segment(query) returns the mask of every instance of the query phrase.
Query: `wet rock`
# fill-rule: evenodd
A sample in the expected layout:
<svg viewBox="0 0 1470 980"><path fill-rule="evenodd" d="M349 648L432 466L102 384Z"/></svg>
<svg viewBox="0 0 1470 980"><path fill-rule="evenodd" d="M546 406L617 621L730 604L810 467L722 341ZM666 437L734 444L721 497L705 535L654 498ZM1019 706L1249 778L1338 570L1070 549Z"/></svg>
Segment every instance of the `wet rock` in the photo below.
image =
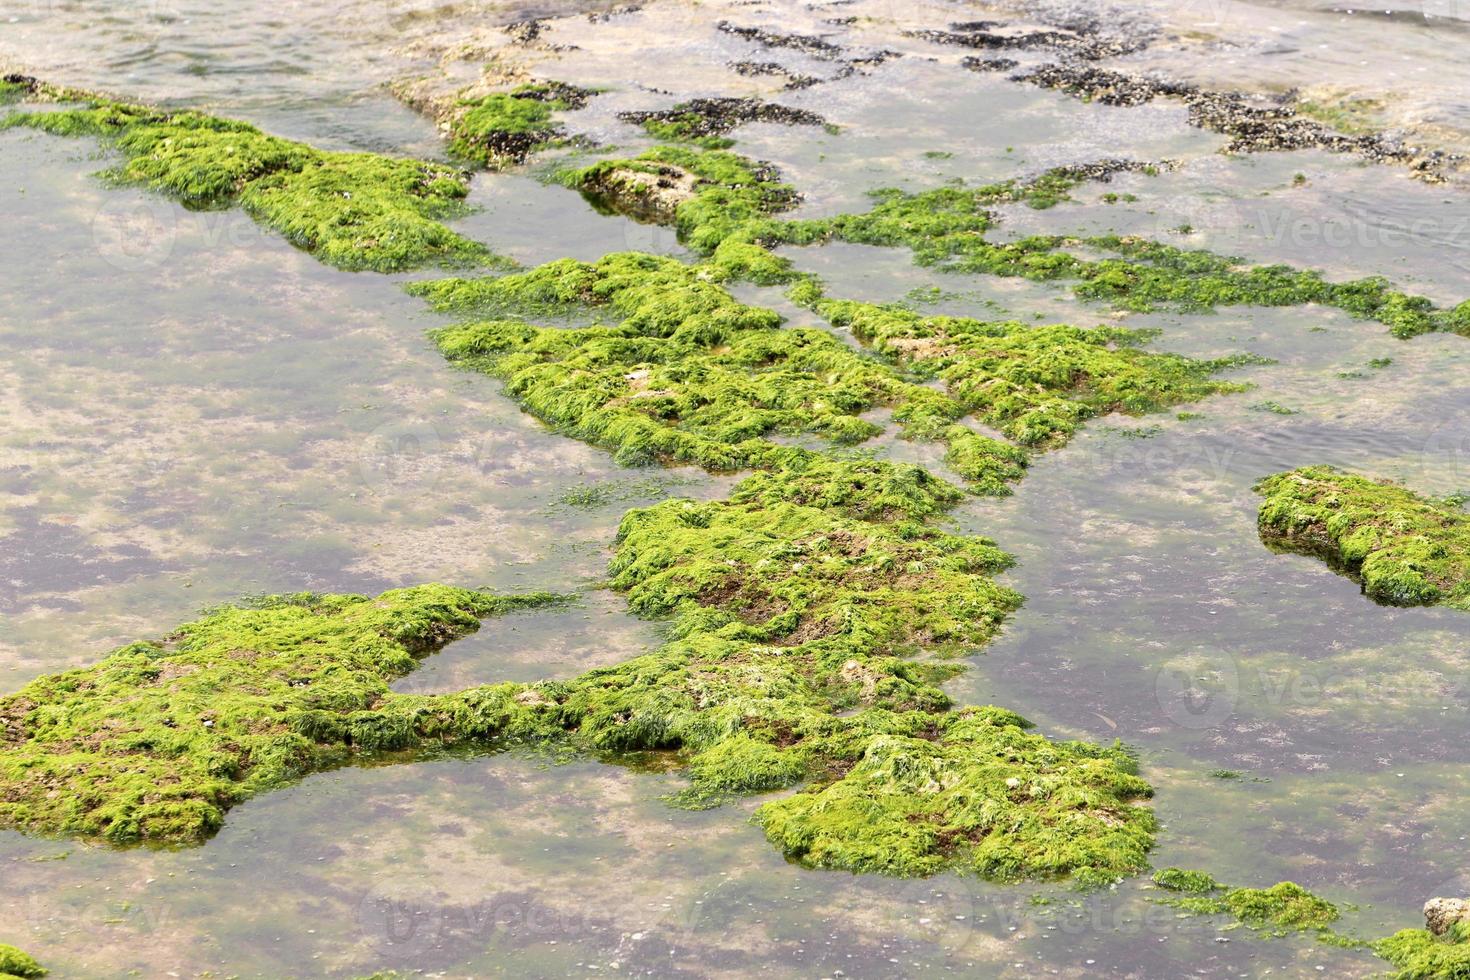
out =
<svg viewBox="0 0 1470 980"><path fill-rule="evenodd" d="M1012 50L1047 49L1088 61L1134 53L1147 47L1150 39L1147 35L1114 35L1103 32L1099 23L1081 22L1065 30L1046 29L1014 32L998 30L1010 26L989 20L949 24L949 30L928 29L905 32L908 36L943 44L983 49Z"/></svg>
<svg viewBox="0 0 1470 980"><path fill-rule="evenodd" d="M1231 138L1225 149L1235 153L1288 150L1315 149L1356 154L1375 162L1407 164L1422 179L1437 183L1461 158L1455 155L1409 146L1386 133L1342 134L1296 112L1294 95L1254 96L1242 92L1206 90L1187 82L1137 75L1070 63L1050 63L1010 76L1014 80L1064 92L1088 101L1117 106L1137 106L1161 97L1177 98L1186 104L1190 124ZM977 71L999 70L992 64L973 58L964 60L964 67Z"/></svg>
<svg viewBox="0 0 1470 980"><path fill-rule="evenodd" d="M647 127L657 135L682 139L721 136L748 122L769 122L790 125L827 126L826 119L813 112L749 98L695 98L666 110L621 112L617 115L624 121Z"/></svg>
<svg viewBox="0 0 1470 980"><path fill-rule="evenodd" d="M544 20L526 20L511 23L505 26L504 31L511 39L514 44L529 44L538 40L545 31L546 25Z"/></svg>
<svg viewBox="0 0 1470 980"><path fill-rule="evenodd" d="M996 72L1009 71L1017 67L1020 63L1013 59L1005 58L984 59L972 56L964 58L961 65L970 70L980 72Z"/></svg>
<svg viewBox="0 0 1470 980"><path fill-rule="evenodd" d="M1436 897L1426 902L1423 908L1428 931L1436 936L1445 936L1456 923L1470 922L1470 902L1464 899Z"/></svg>
<svg viewBox="0 0 1470 980"><path fill-rule="evenodd" d="M678 206L694 197L700 179L691 172L669 163L647 171L630 168L613 168L589 178L582 188L585 193L613 211L636 219L658 223L671 223Z"/></svg>
<svg viewBox="0 0 1470 980"><path fill-rule="evenodd" d="M799 51L815 58L828 60L841 56L843 48L816 36L778 33L766 30L762 28L738 26L727 21L719 21L716 26L719 31L771 48L786 48Z"/></svg>
<svg viewBox="0 0 1470 980"><path fill-rule="evenodd" d="M812 76L793 72L781 65L773 62L740 61L731 63L727 66L738 74L748 77L774 76L787 78L785 88L789 90L803 89L820 83L822 79Z"/></svg>

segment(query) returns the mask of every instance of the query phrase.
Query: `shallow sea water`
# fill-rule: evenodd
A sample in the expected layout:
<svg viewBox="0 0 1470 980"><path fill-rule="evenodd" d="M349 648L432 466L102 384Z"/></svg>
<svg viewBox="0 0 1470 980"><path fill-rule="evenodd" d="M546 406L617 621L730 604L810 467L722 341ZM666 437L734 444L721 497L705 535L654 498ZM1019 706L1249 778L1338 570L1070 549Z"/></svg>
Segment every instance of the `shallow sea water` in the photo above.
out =
<svg viewBox="0 0 1470 980"><path fill-rule="evenodd" d="M523 416L492 380L449 369L424 334L439 323L391 277L334 272L234 212L194 212L91 176L110 161L93 143L0 132L0 205L16 229L0 249L0 689L95 659L116 643L163 633L207 606L259 591L374 590L422 581L583 592L572 608L508 617L449 647L395 687L414 692L571 674L656 645L660 624L637 620L599 584L620 513L669 494L720 496L731 481L690 470L629 470ZM1350 905L1346 928L1368 937L1417 923L1424 898L1470 891L1456 876L1464 848L1470 619L1442 610L1384 610L1315 560L1272 554L1255 537L1253 482L1308 461L1354 467L1437 493L1470 488L1470 341L1451 336L1395 342L1381 326L1314 308L1116 317L1055 286L933 273L893 250L832 246L784 253L826 278L835 296L886 301L921 295L943 312L1159 327L1159 348L1208 357L1249 350L1278 362L1232 372L1257 389L1188 406L1203 418L1100 419L1067 448L1038 458L1014 498L967 502L955 522L1018 555L1008 582L1028 597L1006 630L950 688L957 701L1011 706L1056 735L1123 741L1137 750L1165 826L1154 863L1207 867L1232 884L1264 886L1287 877ZM905 882L805 870L785 862L746 821L759 799L692 814L662 802L681 782L656 755L620 764L520 751L381 760L319 775L231 810L221 834L200 848L122 851L0 832L0 936L37 954L58 976L356 976L387 968L453 977L493 975L1139 977L1369 976L1383 967L1374 957L1297 938L1265 940L1153 904L1143 880L1086 897L1052 884L994 885L952 875ZM736 149L774 161L807 193L810 214L857 206L872 188L989 180L1102 156L1180 160L1179 170L1079 188L1076 201L1045 212L1009 208L1000 231L1135 232L1347 276L1385 274L1446 302L1466 295L1467 199L1346 158L1315 154L1228 158L1169 106L1112 111L954 68L955 53L894 37L911 55L780 99L824 113L842 132L747 126ZM438 155L433 127L378 88L413 60L381 39L443 16L444 5L353 5L321 2L162 10L99 2L32 5L0 39L0 53L56 80L214 108L320 144ZM596 214L574 193L518 175L478 175L462 230L525 264L627 248L683 254L666 231ZM614 84L575 124L607 141L639 145L611 110L669 100L646 90L675 73L680 38L665 38L649 74L593 44L599 28L581 17L557 27L585 45L546 75ZM710 32L710 17L687 17L690 95L716 72L730 92L766 85L719 70L720 59L741 56L823 67ZM768 4L738 10L750 22L838 16ZM940 468L931 448L881 439L876 450ZM914 4L902 16L963 12L964 4ZM608 27L611 47L639 33L635 18ZM511 21L521 9L480 4L476 17ZM1102 203L1105 191L1135 193L1138 202Z"/></svg>

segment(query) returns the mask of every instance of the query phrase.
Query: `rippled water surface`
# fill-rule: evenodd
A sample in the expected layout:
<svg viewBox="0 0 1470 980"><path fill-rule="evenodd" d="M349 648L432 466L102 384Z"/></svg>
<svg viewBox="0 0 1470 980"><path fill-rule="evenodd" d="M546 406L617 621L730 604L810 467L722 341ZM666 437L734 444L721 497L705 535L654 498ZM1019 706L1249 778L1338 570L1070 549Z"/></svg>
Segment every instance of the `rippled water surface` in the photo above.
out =
<svg viewBox="0 0 1470 980"><path fill-rule="evenodd" d="M491 379L450 369L424 334L439 323L391 277L332 271L234 211L198 213L94 177L112 158L92 142L0 131L0 203L11 233L0 239L0 687L94 660L117 643L163 634L207 606L261 591L371 591L421 581L582 592L572 608L514 616L451 646L394 686L417 693L566 675L633 657L661 638L600 583L621 512L671 494L719 496L732 481L691 470L630 470L524 416ZM1039 458L1013 498L967 501L955 521L1019 557L1007 581L1028 597L1003 634L950 689L958 702L1005 704L1057 735L1124 742L1136 750L1164 825L1154 863L1208 867L1230 883L1263 886L1288 877L1350 907L1345 928L1364 937L1415 924L1426 897L1468 890L1455 880L1466 845L1470 618L1447 611L1382 609L1316 560L1270 552L1255 535L1255 480L1312 461L1359 469L1439 494L1470 488L1470 340L1446 335L1396 342L1383 327L1317 308L1120 317L1078 302L1065 287L932 273L899 251L838 245L783 251L844 298L915 301L942 312L1158 327L1158 348L1204 357L1251 351L1275 362L1233 372L1256 388L1191 406L1200 418L1098 419L1068 447ZM185 850L118 850L0 833L0 939L26 947L61 976L357 976L388 968L438 975L875 976L1368 976L1383 966L1370 955L1297 938L1262 940L1158 906L1142 880L1085 896L1051 884L999 886L951 875L910 882L805 870L786 862L746 820L759 799L688 813L663 802L682 783L656 755L617 764L518 751L383 760L315 776L232 810L214 841ZM980 16L969 4L864 4L864 21L822 31L902 47L905 55L778 98L824 114L839 131L760 125L739 130L737 150L778 163L815 215L859 206L872 188L986 181L1110 155L1175 163L1158 176L1121 175L1052 210L1005 209L999 234L1125 232L1348 276L1385 275L1445 303L1469 295L1470 196L1343 156L1316 153L1229 157L1175 105L1109 109L957 68L955 51L882 31L883 18ZM0 58L57 81L232 114L317 145L443 156L435 126L383 88L416 72L474 76L479 64L445 52L457 18L477 31L573 6L320 1L235 3L59 1L24 4L0 22ZM610 89L567 123L607 144L638 145L615 109L667 105L670 96L774 90L722 68L727 59L771 57L823 77L841 74L829 61L762 50L712 29L709 11L655 4L621 19L555 21L568 50L542 73ZM524 173L477 176L461 230L524 264L631 249L685 255L668 231L596 213L576 194L540 179L555 161L538 161ZM1211 70L1230 81L1242 65L1282 65L1355 85L1343 54L1363 22L1319 8L1230 5L1226 14L1322 24L1335 58L1307 59L1308 26L1282 36L1278 58L1249 30ZM1463 35L1417 22L1372 34L1404 58L1462 58ZM846 6L767 3L720 8L743 22L821 24ZM1464 110L1451 79L1421 95L1452 121ZM875 450L943 468L930 448L883 439ZM739 292L803 318L768 289Z"/></svg>

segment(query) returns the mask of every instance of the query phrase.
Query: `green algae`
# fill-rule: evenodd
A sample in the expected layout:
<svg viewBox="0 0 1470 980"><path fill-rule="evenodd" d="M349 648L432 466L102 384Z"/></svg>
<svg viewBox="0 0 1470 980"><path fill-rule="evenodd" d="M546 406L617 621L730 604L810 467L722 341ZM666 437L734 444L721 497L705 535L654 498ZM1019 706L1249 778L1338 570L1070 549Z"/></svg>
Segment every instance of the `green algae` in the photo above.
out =
<svg viewBox="0 0 1470 980"><path fill-rule="evenodd" d="M32 980L45 976L48 972L35 959L14 946L0 943L0 980Z"/></svg>
<svg viewBox="0 0 1470 980"><path fill-rule="evenodd" d="M305 595L265 598L243 606L222 608L182 627L164 641L135 643L119 648L93 667L42 677L0 701L0 824L33 833L103 838L115 843L195 841L217 830L228 807L313 771L346 763L356 752L405 747L412 739L401 718L384 713L389 681L412 670L420 658L454 637L475 631L484 617L556 601L548 594L502 597L442 586L421 586L377 596Z"/></svg>
<svg viewBox="0 0 1470 980"><path fill-rule="evenodd" d="M505 378L509 392L533 414L573 436L611 450L622 463L693 462L709 469L773 468L807 458L811 452L772 441L773 436L815 435L839 444L858 444L882 430L859 415L878 406L891 406L906 433L916 438L941 438L965 412L952 398L906 379L892 367L845 344L824 329L784 327L776 311L739 303L720 282L725 272L718 266L689 266L672 259L636 253L616 253L591 264L561 260L524 273L499 278L439 280L409 287L439 309L493 314L561 315L582 307L621 318L615 325L578 328L537 327L520 320L498 319L464 323L436 333L442 352L455 362Z"/></svg>
<svg viewBox="0 0 1470 980"><path fill-rule="evenodd" d="M743 242L757 241L763 233L774 234L777 227L771 216L794 206L800 199L795 188L783 182L775 168L723 150L701 150L690 146L657 145L635 158L603 160L586 169L563 172L560 181L581 191L596 208L674 225L683 241L700 253L711 253L727 239Z"/></svg>
<svg viewBox="0 0 1470 980"><path fill-rule="evenodd" d="M1405 929L1372 944L1373 951L1396 967L1391 980L1467 980L1470 976L1470 924L1459 922L1450 925L1444 935L1437 936L1425 929Z"/></svg>
<svg viewBox="0 0 1470 980"><path fill-rule="evenodd" d="M1294 932L1313 930L1329 941L1338 939L1329 927L1341 916L1335 905L1292 882L1282 882L1265 889L1243 888L1226 888L1204 872L1168 868L1154 875L1155 883L1170 890L1186 893L1185 897L1161 900L1166 904L1197 914L1226 915L1251 928L1269 936L1282 936ZM1224 889L1220 896L1207 894Z"/></svg>
<svg viewBox="0 0 1470 980"><path fill-rule="evenodd" d="M499 317L446 328L436 335L444 355L457 363L501 377L527 410L567 433L613 451L621 463L690 462L715 470L790 467L810 453L771 441L778 436L815 435L839 444L858 444L882 431L862 413L887 406L904 437L945 443L948 463L977 494L1004 495L1024 473L1029 450L1061 446L1086 419L1117 410L1136 415L1242 387L1208 377L1238 361L1198 361L1140 350L1138 332L922 316L899 307L826 300L810 279L797 279L793 293L816 313L871 345L877 357L855 350L824 329L785 326L777 312L736 302L724 283L747 275L747 257L727 242L708 262L692 266L667 258L631 253L612 254L595 263L560 261L505 277L428 281L408 287L438 309ZM575 328L539 327L508 317L564 317L582 311L619 317L617 324ZM959 424L970 415L996 428L1009 442ZM944 382L944 393L926 385L932 378Z"/></svg>
<svg viewBox="0 0 1470 980"><path fill-rule="evenodd" d="M1084 181L1139 166L1113 161L1101 167L1059 168L1030 179L1014 179L977 187L952 186L914 193L892 188L873 191L870 210L817 219L781 220L778 216L800 199L773 168L730 153L661 145L632 160L608 160L561 177L603 206L674 225L682 241L701 254L712 254L727 242L771 248L781 245L811 245L831 241L909 249L918 264L946 271L1071 282L1077 297L1134 313L1161 310L1208 312L1227 305L1291 306L1317 304L1339 308L1358 318L1380 321L1401 339L1439 330L1470 335L1470 300L1452 309L1437 309L1428 298L1403 293L1379 276L1333 284L1318 272L1281 265L1253 266L1236 257L1186 249L1137 237L1040 235L998 243L986 237L998 220L993 207L1016 202L1043 209L1069 199L1069 191ZM630 181L630 174L657 174L663 167L665 183L682 174L679 191L658 207L639 207L654 196L647 180Z"/></svg>
<svg viewBox="0 0 1470 980"><path fill-rule="evenodd" d="M984 321L950 316L925 316L902 307L819 299L813 309L836 326L847 327L881 353L897 359L921 375L943 380L947 391L971 413L1023 446L1048 447L1066 442L1085 419L1115 411L1138 416L1219 393L1243 390L1244 386L1210 379L1209 375L1241 363L1241 359L1203 361L1143 350L1135 345L1150 335L1111 328L1084 329L1062 324L1034 327L1013 321Z"/></svg>
<svg viewBox="0 0 1470 980"><path fill-rule="evenodd" d="M764 805L756 818L789 855L809 866L919 876L952 866L1001 881L1069 875L1085 886L1104 884L1142 867L1156 827L1152 812L1135 804L1151 792L1136 773L1133 761L1122 748L1051 740L1027 731L1030 723L1001 708L976 708L951 714L940 732L915 736L888 735L872 740L857 765L832 785Z"/></svg>
<svg viewBox="0 0 1470 980"><path fill-rule="evenodd" d="M459 101L448 124L451 151L457 156L495 171L522 162L532 153L568 142L565 130L554 118L555 112L583 107L592 92L559 82L523 84L509 92L494 93Z"/></svg>
<svg viewBox="0 0 1470 980"><path fill-rule="evenodd" d="M1192 893L1207 893L1221 887L1210 874L1200 871L1171 867L1158 870L1151 879L1161 887L1174 891Z"/></svg>
<svg viewBox="0 0 1470 980"><path fill-rule="evenodd" d="M551 600L548 596L500 598L435 585L378 597L298 597L221 610L182 630L168 645L134 644L93 668L40 679L0 704L7 727L0 763L0 821L33 832L186 842L208 836L230 803L360 753L464 742L555 741L609 758L651 750L675 751L690 779L690 799L701 804L807 781L809 789L756 812L770 839L792 856L815 865L894 874L927 874L950 865L999 879L1068 875L1090 885L1141 869L1156 824L1141 803L1150 793L1123 749L1047 740L1012 713L989 707L956 711L939 686L959 669L953 662L912 656L965 652L988 641L1020 598L991 578L1011 560L984 539L955 536L897 513L863 521L832 510L778 500L758 486L724 501L671 500L627 514L620 526L611 579L639 613L673 616L669 643L646 656L564 681L495 685L434 697L391 694L384 681L411 669L417 656L476 626L478 616ZM883 812L862 819L863 807L880 795Z"/></svg>
<svg viewBox="0 0 1470 980"><path fill-rule="evenodd" d="M13 113L0 121L0 127L24 126L63 136L93 136L113 142L126 160L106 175L119 182L142 185L175 198L191 209L240 206L255 219L329 264L348 270L398 271L431 264L466 265L483 263L491 257L484 247L450 230L441 220L462 213L469 183L464 173L438 164L374 154L327 151L266 134L249 124L189 111L176 112L51 89L51 97L83 101L82 108Z"/></svg>
<svg viewBox="0 0 1470 980"><path fill-rule="evenodd" d="M1061 442L1089 412L1149 409L1225 389L1203 379L1215 368L1136 351L1139 335L1116 331L1040 333L1031 345L1017 324L949 328L975 344L939 365L898 341L921 338L912 323L874 331L891 343L873 355L850 347L825 330L785 326L777 313L736 302L724 285L737 279L786 284L820 310L820 287L747 233L754 223L771 230L770 243L805 234L772 219L797 199L773 170L732 155L660 146L636 162L611 161L577 184L663 209L707 260L695 266L647 255L611 255L596 263L559 262L503 279L449 280L414 287L435 306L497 317L447 328L436 337L450 359L500 376L529 412L630 462L689 461L713 470L758 469L721 502L670 500L625 516L610 577L640 614L671 617L670 642L643 657L564 681L490 685L444 696L387 693L383 668L327 671L326 705L274 686L281 678L254 674L257 649L222 640L176 676L164 645L126 647L92 672L117 686L43 678L10 700L5 755L29 764L0 770L6 822L33 832L181 842L207 837L233 802L355 755L442 744L552 741L617 762L650 751L671 752L690 780L689 805L804 784L802 791L758 809L756 819L776 846L807 865L894 874L927 874L951 866L1001 880L1065 875L1092 886L1143 870L1156 826L1134 758L1121 747L1049 740L1012 712L990 707L956 710L940 685L962 668L950 658L988 643L1021 598L993 579L1011 560L988 540L947 534L934 524L962 495L920 468L784 445L778 438L814 434L837 444L862 442L880 429L863 414L887 406L906 436L946 442L950 464L989 493L1020 477L1027 451L959 424L967 414L990 413L1038 449ZM256 136L225 173L164 163L147 178L203 204L222 188L251 184L257 171L295 172L294 147ZM276 643L280 660L343 656L331 625L317 623ZM212 614L192 628L206 631L215 618L304 608L335 625L338 603L368 603L360 597L313 597ZM246 725L221 747L217 716L196 717L191 676ZM1064 190L1043 184L989 189L985 199L1050 206ZM103 115L60 124L128 139L140 122ZM441 600L459 612L433 631L434 646L471 627L479 612ZM520 317L589 315L616 321L577 327L536 327ZM61 716L81 726L48 734L22 726ZM1052 347L1067 347L1073 367L1043 363ZM271 722L285 727L258 731L262 684ZM166 687L163 696L131 699L127 687ZM950 370L953 393L921 384ZM49 791L61 780L74 790L63 804ZM393 662L411 668L414 652L398 650ZM681 194L658 198L664 180ZM123 721L116 743L106 723Z"/></svg>
<svg viewBox="0 0 1470 980"><path fill-rule="evenodd" d="M1276 474L1259 482L1254 489L1265 497L1257 519L1262 540L1274 548L1316 556L1362 583L1364 593L1378 602L1395 605L1440 605L1470 610L1470 518L1459 499L1433 500L1391 483L1378 482L1321 465Z"/></svg>

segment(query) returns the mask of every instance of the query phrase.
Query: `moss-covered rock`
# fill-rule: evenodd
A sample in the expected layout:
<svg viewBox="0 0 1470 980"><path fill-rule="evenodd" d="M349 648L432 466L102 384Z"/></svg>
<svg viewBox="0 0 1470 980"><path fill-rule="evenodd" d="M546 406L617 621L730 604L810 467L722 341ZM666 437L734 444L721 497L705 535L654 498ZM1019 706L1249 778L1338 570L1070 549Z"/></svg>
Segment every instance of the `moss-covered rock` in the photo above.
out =
<svg viewBox="0 0 1470 980"><path fill-rule="evenodd" d="M1088 885L1141 869L1156 826L1152 811L1135 805L1151 792L1122 748L1050 740L1027 731L1029 722L998 708L977 708L947 716L936 731L915 736L892 735L873 738L854 767L835 783L763 806L756 816L769 835L791 856L811 866L906 875L928 874L946 867L958 867L997 880L1071 875Z"/></svg>
<svg viewBox="0 0 1470 980"><path fill-rule="evenodd" d="M261 223L282 233L288 240L338 268L390 272L432 264L465 265L484 263L490 256L485 247L452 231L441 220L462 212L468 177L456 169L422 161L373 154L326 151L264 133L249 124L189 111L172 112L44 86L42 96L83 102L81 107L50 111L14 112L0 121L2 127L25 126L65 136L93 136L112 141L126 160L108 175L115 180L143 185L176 198L190 208L242 207Z"/></svg>
<svg viewBox="0 0 1470 980"><path fill-rule="evenodd" d="M23 980L32 980L45 976L48 972L35 959L14 946L0 943L0 980L9 980L14 977Z"/></svg>
<svg viewBox="0 0 1470 980"><path fill-rule="evenodd" d="M1142 312L1164 309L1206 312L1225 305L1291 306L1318 303L1386 324L1395 336L1406 338L1437 330L1470 334L1470 315L1465 304L1450 310L1436 309L1429 299L1400 292L1381 276L1333 284L1316 272L1281 265L1253 266L1237 258L1130 236L1031 236L1002 243L986 237L997 220L995 206L1017 202L1044 209L1065 200L1078 184L1124 169L1149 169L1144 165L1112 160L1089 167L1061 167L1028 179L1014 179L976 187L952 186L914 193L892 188L872 191L873 206L866 211L805 220L782 220L779 215L799 199L773 168L730 153L659 145L635 160L609 160L562 177L607 207L675 226L682 240L701 254L711 254L728 242L765 248L836 241L910 249L917 263L942 270L1072 282L1075 295L1123 310Z"/></svg>
<svg viewBox="0 0 1470 980"><path fill-rule="evenodd" d="M1392 980L1470 980L1470 923L1457 923L1439 936L1426 929L1406 929L1373 943L1374 951L1393 965Z"/></svg>
<svg viewBox="0 0 1470 980"><path fill-rule="evenodd" d="M437 334L442 351L455 362L502 377L527 410L568 433L611 450L626 464L668 459L723 470L806 466L810 452L771 441L778 436L814 435L842 444L860 443L882 430L862 415L877 407L890 407L905 437L944 442L948 461L976 493L1003 494L1024 474L1028 449L1060 446L1089 417L1117 410L1137 414L1240 388L1208 377L1234 361L1205 362L1142 351L1128 332L922 316L900 308L824 300L815 286L805 296L817 312L872 345L881 359L862 353L823 329L785 326L776 311L739 303L723 285L746 265L726 244L710 261L693 266L668 258L632 253L612 254L593 264L564 260L508 277L430 281L409 287L438 308L499 317L448 328ZM538 327L509 317L554 317L580 311L618 317L616 325L578 328ZM1015 441L1011 444L956 423L973 414ZM931 377L946 382L947 394L921 383Z"/></svg>
<svg viewBox="0 0 1470 980"><path fill-rule="evenodd" d="M523 85L509 91L460 100L451 113L447 124L451 150L458 156L493 170L523 162L532 152L566 142L566 131L553 117L556 112L584 107L592 92L560 82L542 82Z"/></svg>
<svg viewBox="0 0 1470 980"><path fill-rule="evenodd" d="M783 182L775 168L723 150L703 150L688 146L658 145L635 158L605 160L585 169L562 173L561 181L582 191L596 207L675 226L682 240L702 254L711 253L725 241L792 240L794 233L783 234L772 216L793 207L800 199L795 188Z"/></svg>
<svg viewBox="0 0 1470 980"><path fill-rule="evenodd" d="M1335 905L1288 880L1264 889L1246 888L1230 888L1219 896L1200 894L1167 900L1167 904L1198 914L1227 915L1248 926L1269 935L1278 936L1301 931L1316 931L1325 938L1332 938L1331 926L1341 915ZM1203 880L1181 879L1180 884L1203 884ZM1195 888L1184 891L1199 891Z"/></svg>
<svg viewBox="0 0 1470 980"><path fill-rule="evenodd" d="M1152 880L1161 887L1173 891L1192 893L1206 893L1222 887L1207 872L1171 867L1161 869L1154 874Z"/></svg>
<svg viewBox="0 0 1470 980"><path fill-rule="evenodd" d="M119 648L95 666L42 677L0 700L0 824L34 833L104 838L113 842L199 840L219 828L225 811L246 798L314 771L341 764L357 752L408 747L418 739L409 714L387 710L402 701L390 693L387 682L414 669L419 658L458 636L475 631L481 618L554 601L548 594L502 597L443 586L424 586L385 593L375 599L346 595L273 596L240 606L217 609L161 641L135 643Z"/></svg>
<svg viewBox="0 0 1470 980"><path fill-rule="evenodd" d="M1459 499L1443 501L1423 497L1402 486L1371 480L1324 466L1314 466L1277 474L1257 483L1255 490L1265 497L1257 521L1263 541L1273 548L1316 556L1361 582L1365 594L1379 602L1395 605L1441 605L1470 610L1470 518Z"/></svg>

